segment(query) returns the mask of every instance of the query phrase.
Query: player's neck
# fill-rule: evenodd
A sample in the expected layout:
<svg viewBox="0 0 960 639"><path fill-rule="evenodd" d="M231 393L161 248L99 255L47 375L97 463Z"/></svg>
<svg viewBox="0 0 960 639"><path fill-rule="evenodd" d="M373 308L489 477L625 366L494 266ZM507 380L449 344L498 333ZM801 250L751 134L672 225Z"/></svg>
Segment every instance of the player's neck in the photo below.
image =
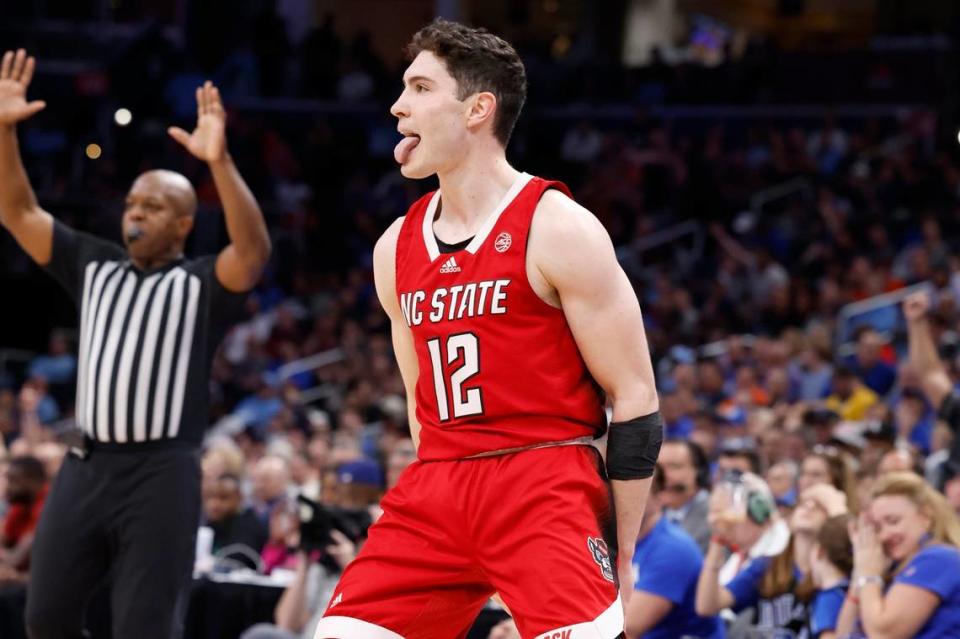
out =
<svg viewBox="0 0 960 639"><path fill-rule="evenodd" d="M502 151L498 154L485 153L474 158L467 158L454 169L438 175L441 195L441 215L444 227L456 229L470 229L483 218L490 214L521 173L509 165Z"/></svg>

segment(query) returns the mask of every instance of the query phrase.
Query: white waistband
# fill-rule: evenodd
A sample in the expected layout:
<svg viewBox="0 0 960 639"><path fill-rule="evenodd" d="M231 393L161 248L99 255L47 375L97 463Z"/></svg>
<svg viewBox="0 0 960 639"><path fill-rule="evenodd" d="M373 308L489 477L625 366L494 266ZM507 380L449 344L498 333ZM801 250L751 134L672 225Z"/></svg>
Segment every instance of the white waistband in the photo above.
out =
<svg viewBox="0 0 960 639"><path fill-rule="evenodd" d="M355 618L343 616L331 616L322 618L319 622L314 635L314 639L404 639L404 637L386 628Z"/></svg>
<svg viewBox="0 0 960 639"><path fill-rule="evenodd" d="M623 632L624 624L623 606L619 597L594 620L558 628L537 635L536 639L615 639ZM341 616L323 617L319 622L314 635L314 639L404 639L403 636L383 627L356 618Z"/></svg>
<svg viewBox="0 0 960 639"><path fill-rule="evenodd" d="M614 639L622 634L624 630L624 611L619 595L614 602L594 620L554 629L537 635L536 639Z"/></svg>

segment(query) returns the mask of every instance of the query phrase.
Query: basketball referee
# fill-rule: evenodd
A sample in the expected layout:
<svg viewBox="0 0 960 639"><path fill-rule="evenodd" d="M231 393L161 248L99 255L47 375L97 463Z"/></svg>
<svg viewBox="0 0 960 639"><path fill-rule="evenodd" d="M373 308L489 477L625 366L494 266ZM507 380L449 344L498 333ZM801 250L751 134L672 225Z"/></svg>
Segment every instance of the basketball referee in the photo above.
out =
<svg viewBox="0 0 960 639"><path fill-rule="evenodd" d="M63 285L78 304L80 328L76 420L86 442L68 456L50 492L34 541L26 617L28 634L35 639L81 637L84 607L96 585L109 577L115 638L165 639L180 634L179 599L190 579L200 507L198 448L207 422L208 374L214 351L231 322L238 318L247 292L257 283L271 250L267 230L257 204L226 150L225 113L216 88L209 82L197 90L198 122L193 134L171 127L170 135L210 168L224 211L231 244L218 255L186 260L182 254L197 206L195 192L185 176L161 169L140 174L127 195L121 226L126 248L68 228L39 207L19 157L15 125L43 109L43 101L25 101L35 62L22 50L4 54L0 68L0 221L29 255Z"/></svg>

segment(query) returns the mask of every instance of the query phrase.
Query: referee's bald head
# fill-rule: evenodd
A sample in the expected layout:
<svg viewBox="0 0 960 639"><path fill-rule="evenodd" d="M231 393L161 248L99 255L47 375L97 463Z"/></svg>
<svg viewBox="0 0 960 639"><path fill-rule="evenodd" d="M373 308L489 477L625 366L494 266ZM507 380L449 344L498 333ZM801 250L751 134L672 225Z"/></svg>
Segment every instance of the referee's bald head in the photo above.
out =
<svg viewBox="0 0 960 639"><path fill-rule="evenodd" d="M157 268L181 255L187 238L192 229L197 208L197 197L193 187L185 176L175 172L161 169L144 172L135 179L127 195L122 222L124 240L131 258L139 268Z"/></svg>
<svg viewBox="0 0 960 639"><path fill-rule="evenodd" d="M143 173L135 179L134 186L140 183L149 188L159 189L181 215L195 216L197 208L197 195L190 181L183 175L177 172L165 169L154 169Z"/></svg>

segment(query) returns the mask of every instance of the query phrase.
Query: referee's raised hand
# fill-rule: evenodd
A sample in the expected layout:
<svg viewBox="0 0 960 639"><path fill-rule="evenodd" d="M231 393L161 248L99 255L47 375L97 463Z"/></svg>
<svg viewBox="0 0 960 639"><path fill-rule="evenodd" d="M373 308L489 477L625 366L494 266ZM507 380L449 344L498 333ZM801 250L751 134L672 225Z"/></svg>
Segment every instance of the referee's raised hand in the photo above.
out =
<svg viewBox="0 0 960 639"><path fill-rule="evenodd" d="M196 91L198 110L197 126L191 134L178 127L168 127L168 133L194 156L203 161L210 163L223 159L226 154L226 138L225 134L226 114L218 90L211 81L207 81L202 87L198 87Z"/></svg>
<svg viewBox="0 0 960 639"><path fill-rule="evenodd" d="M33 75L35 64L35 58L27 55L24 49L15 51L7 51L3 56L0 66L0 125L11 126L34 115L46 106L45 102L37 100L30 102L26 101L26 92Z"/></svg>

